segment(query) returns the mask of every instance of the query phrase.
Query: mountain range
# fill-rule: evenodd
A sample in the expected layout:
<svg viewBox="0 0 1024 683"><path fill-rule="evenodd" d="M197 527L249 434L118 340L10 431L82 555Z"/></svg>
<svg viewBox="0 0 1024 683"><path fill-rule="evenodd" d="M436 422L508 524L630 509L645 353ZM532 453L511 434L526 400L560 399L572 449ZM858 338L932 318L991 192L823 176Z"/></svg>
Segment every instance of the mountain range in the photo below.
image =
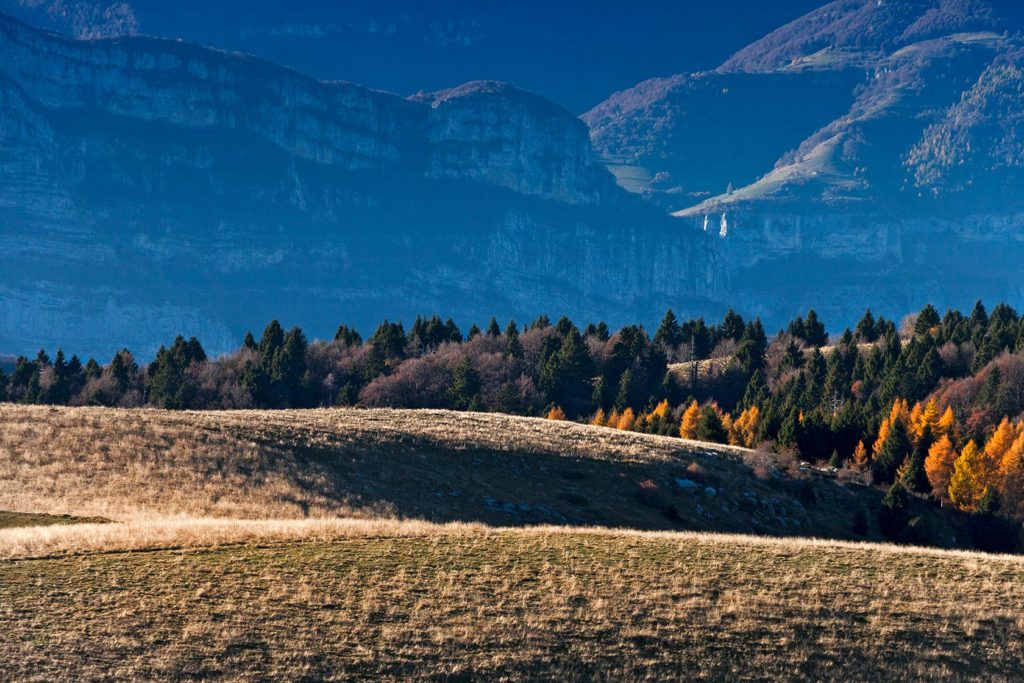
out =
<svg viewBox="0 0 1024 683"><path fill-rule="evenodd" d="M214 352L236 345L244 331L277 316L324 336L341 320L366 328L382 319L438 313L464 321L567 313L578 319L655 320L666 307L715 317L731 305L775 325L812 304L829 320L848 325L869 305L887 315L900 315L927 302L965 307L979 297L1024 303L1018 264L1024 253L1024 213L1022 209L1024 12L1012 5L978 0L838 0L781 26L707 70L647 80L613 95L579 117L549 99L492 79L403 96L345 82L320 80L258 58L196 46L183 41L138 36L133 4L17 3L20 16L36 14L84 38L65 37L0 14L0 349L27 353L42 344L102 355L126 344L143 355L179 333L198 335Z"/></svg>

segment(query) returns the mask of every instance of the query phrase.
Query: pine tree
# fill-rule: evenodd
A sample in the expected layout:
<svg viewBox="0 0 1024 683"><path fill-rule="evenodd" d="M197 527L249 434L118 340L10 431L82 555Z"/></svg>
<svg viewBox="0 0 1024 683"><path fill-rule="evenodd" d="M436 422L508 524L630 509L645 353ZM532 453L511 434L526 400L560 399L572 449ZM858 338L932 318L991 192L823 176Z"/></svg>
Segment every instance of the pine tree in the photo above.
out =
<svg viewBox="0 0 1024 683"><path fill-rule="evenodd" d="M755 406L762 406L767 402L770 397L770 393L761 370L755 370L747 384L741 404L741 407L748 408Z"/></svg>
<svg viewBox="0 0 1024 683"><path fill-rule="evenodd" d="M247 350L254 351L258 350L258 346L253 336L251 331L247 331L243 340L242 347Z"/></svg>
<svg viewBox="0 0 1024 683"><path fill-rule="evenodd" d="M592 387L591 382L594 372L587 346L576 327L571 327L560 343L559 349L542 361L539 374L539 386L554 403L564 408L569 415L575 417L588 412L591 408ZM627 405L618 405L621 409Z"/></svg>

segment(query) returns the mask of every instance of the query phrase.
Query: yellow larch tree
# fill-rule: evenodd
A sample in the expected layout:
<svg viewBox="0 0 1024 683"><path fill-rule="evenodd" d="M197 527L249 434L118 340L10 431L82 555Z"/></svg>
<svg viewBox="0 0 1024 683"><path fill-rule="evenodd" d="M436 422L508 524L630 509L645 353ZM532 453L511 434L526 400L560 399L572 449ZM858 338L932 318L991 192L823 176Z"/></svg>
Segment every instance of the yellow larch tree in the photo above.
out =
<svg viewBox="0 0 1024 683"><path fill-rule="evenodd" d="M986 491L984 467L984 454L972 439L965 447L960 455L955 461L948 492L949 499L961 510L972 511L976 509Z"/></svg>
<svg viewBox="0 0 1024 683"><path fill-rule="evenodd" d="M744 410L733 422L729 434L729 440L730 444L743 447L752 448L756 446L756 441L760 428L760 409L755 405Z"/></svg>
<svg viewBox="0 0 1024 683"><path fill-rule="evenodd" d="M1017 437L1017 429L1008 419L1004 417L989 440L984 449L984 469L986 478L990 479L996 477L1002 468L1004 459L1013 445ZM990 480L985 483L991 484L996 482Z"/></svg>
<svg viewBox="0 0 1024 683"><path fill-rule="evenodd" d="M558 406L553 406L548 412L545 419L556 421L563 421L567 420L567 416L562 408Z"/></svg>
<svg viewBox="0 0 1024 683"><path fill-rule="evenodd" d="M651 416L663 419L667 418L670 411L669 401L666 399L660 402L651 413Z"/></svg>
<svg viewBox="0 0 1024 683"><path fill-rule="evenodd" d="M887 439L892 426L891 418L887 416L882 421L880 425L878 435L872 447L872 453L875 457L879 454Z"/></svg>
<svg viewBox="0 0 1024 683"><path fill-rule="evenodd" d="M926 427L930 428L933 434L938 434L940 427L940 421L941 417L937 399L933 398L926 402L920 421L920 432Z"/></svg>
<svg viewBox="0 0 1024 683"><path fill-rule="evenodd" d="M686 409L682 415L680 427L680 437L684 439L696 439L697 428L700 416L700 405L694 400Z"/></svg>
<svg viewBox="0 0 1024 683"><path fill-rule="evenodd" d="M925 462L925 471L932 488L935 497L947 502L950 482L957 457L955 448L949 436L944 434L941 438L932 445Z"/></svg>
<svg viewBox="0 0 1024 683"><path fill-rule="evenodd" d="M616 428L620 430L627 431L633 428L635 423L636 418L633 410L627 407L620 415L616 424Z"/></svg>
<svg viewBox="0 0 1024 683"><path fill-rule="evenodd" d="M590 424L594 426L604 426L607 420L605 412L603 408L599 408L590 420Z"/></svg>
<svg viewBox="0 0 1024 683"><path fill-rule="evenodd" d="M869 464L868 452L863 441L859 441L854 451L852 459L853 467L857 470L862 472L866 470Z"/></svg>
<svg viewBox="0 0 1024 683"><path fill-rule="evenodd" d="M1004 455L1000 470L1002 482L1001 492L1003 508L1012 515L1019 516L1024 510L1024 428L1024 423L1019 423L1017 436L1012 445Z"/></svg>
<svg viewBox="0 0 1024 683"><path fill-rule="evenodd" d="M938 425L938 431L936 435L940 433L948 435L952 439L956 439L956 431L955 416L951 406L947 406L945 411L939 420Z"/></svg>
<svg viewBox="0 0 1024 683"><path fill-rule="evenodd" d="M916 442L920 437L921 421L924 409L922 403L918 402L913 405L907 424L908 435L912 442Z"/></svg>

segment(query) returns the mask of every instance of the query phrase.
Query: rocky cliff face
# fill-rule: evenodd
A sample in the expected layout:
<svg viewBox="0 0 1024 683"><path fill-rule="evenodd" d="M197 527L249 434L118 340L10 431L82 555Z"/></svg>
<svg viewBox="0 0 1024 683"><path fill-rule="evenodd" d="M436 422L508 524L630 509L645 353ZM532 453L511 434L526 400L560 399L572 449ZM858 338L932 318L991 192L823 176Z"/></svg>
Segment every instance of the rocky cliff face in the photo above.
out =
<svg viewBox="0 0 1024 683"><path fill-rule="evenodd" d="M343 320L366 328L382 319L443 312L467 324L495 315L522 318L546 311L598 318L616 310L623 320L710 298L720 283L711 241L691 235L665 249L661 243L670 219L625 197L594 155L585 124L553 104L503 84L473 83L453 90L407 99L345 83L323 83L260 61L173 42L141 38L79 41L42 33L0 15L0 348L21 352L59 345L79 353L106 355L125 345L145 355L180 333L197 335L214 351L236 346L243 333L277 316L323 336Z"/></svg>

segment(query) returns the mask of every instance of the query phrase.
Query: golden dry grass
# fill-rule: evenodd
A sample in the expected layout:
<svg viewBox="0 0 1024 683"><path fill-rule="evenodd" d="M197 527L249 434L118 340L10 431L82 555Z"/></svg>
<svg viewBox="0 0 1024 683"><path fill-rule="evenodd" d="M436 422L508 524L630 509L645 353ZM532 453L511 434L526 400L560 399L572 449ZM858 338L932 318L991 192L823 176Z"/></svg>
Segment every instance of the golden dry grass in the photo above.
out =
<svg viewBox="0 0 1024 683"><path fill-rule="evenodd" d="M783 479L758 480L741 461L742 450L569 423L498 415L426 411L332 409L305 411L173 412L149 410L77 409L0 405L0 510L57 515L98 516L115 520L215 517L240 519L399 518L446 522L482 522L493 525L551 524L850 537L854 492L831 485L821 486L821 503L808 510L795 502L794 482ZM694 481L698 488L683 492L676 483L681 479Z"/></svg>
<svg viewBox="0 0 1024 683"><path fill-rule="evenodd" d="M711 535L542 529L505 531L421 525L405 528L346 530L340 538L224 546L214 549L91 554L53 559L0 562L0 674L7 680L127 679L351 679L422 680L444 678L604 680L795 680L1016 679L1024 656L1024 564L1017 559L883 547Z"/></svg>
<svg viewBox="0 0 1024 683"><path fill-rule="evenodd" d="M881 545L701 533L545 526L500 529L476 521L514 523L480 500L485 491L512 500L561 500L592 523L674 529L801 531L765 517L765 506L727 507L747 489L761 500L793 494L792 482L756 480L730 449L542 420L432 411L346 410L208 413L33 408L2 405L0 409L0 509L14 510L11 525L77 521L38 514L102 515L115 521L0 529L0 678L10 680L187 679L524 679L601 680L722 679L1014 679L1024 659L1024 560ZM805 533L843 534L827 525L865 499L826 483L817 508L808 511ZM714 497L657 488L678 475L720 487ZM636 495L638 480L678 514L673 521ZM721 502L723 513L700 508Z"/></svg>

